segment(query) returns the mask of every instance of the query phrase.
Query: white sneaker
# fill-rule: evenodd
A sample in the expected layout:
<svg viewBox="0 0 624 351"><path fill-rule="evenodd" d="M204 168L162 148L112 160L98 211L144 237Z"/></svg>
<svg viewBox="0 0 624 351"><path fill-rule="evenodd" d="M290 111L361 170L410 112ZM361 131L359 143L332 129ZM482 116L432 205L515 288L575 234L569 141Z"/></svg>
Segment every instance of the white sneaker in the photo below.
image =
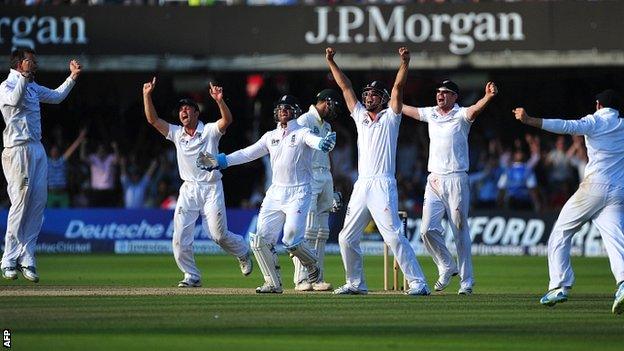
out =
<svg viewBox="0 0 624 351"><path fill-rule="evenodd" d="M458 271L454 271L452 270L444 273L440 275L434 286L435 291L443 291L450 283L452 277L458 275Z"/></svg>
<svg viewBox="0 0 624 351"><path fill-rule="evenodd" d="M562 303L567 301L568 297L568 292L569 288L563 287L559 287L561 288L556 288L549 291L540 299L540 304L551 307L558 303Z"/></svg>
<svg viewBox="0 0 624 351"><path fill-rule="evenodd" d="M355 289L351 287L347 284L344 285L338 288L333 291L333 294L338 295L366 295L368 291L367 290L363 290Z"/></svg>
<svg viewBox="0 0 624 351"><path fill-rule="evenodd" d="M332 284L324 281L322 281L312 284L312 287L314 291L329 291L333 289Z"/></svg>
<svg viewBox="0 0 624 351"><path fill-rule="evenodd" d="M178 283L178 287L185 288L189 288L200 287L202 286L201 282L202 281L198 279L186 278L185 279L181 281Z"/></svg>
<svg viewBox="0 0 624 351"><path fill-rule="evenodd" d="M37 283L39 282L39 277L37 273L36 272L36 268L32 266L27 266L29 267L22 266L20 269L24 278L32 282Z"/></svg>
<svg viewBox="0 0 624 351"><path fill-rule="evenodd" d="M2 268L2 275L4 279L10 280L14 280L18 278L17 271L16 267L4 267L6 268Z"/></svg>
<svg viewBox="0 0 624 351"><path fill-rule="evenodd" d="M299 282L301 283L296 284L294 290L299 291L312 291L313 289L313 285L306 281Z"/></svg>
<svg viewBox="0 0 624 351"><path fill-rule="evenodd" d="M253 270L253 261L251 258L249 252L245 255L237 258L238 259L241 272L244 276L247 276L251 274Z"/></svg>
<svg viewBox="0 0 624 351"><path fill-rule="evenodd" d="M617 314L622 314L624 311L624 282L623 282L619 284L619 287L615 294L614 302L612 308L612 313Z"/></svg>
<svg viewBox="0 0 624 351"><path fill-rule="evenodd" d="M280 294L284 291L283 290L281 286L277 287L265 282L262 286L256 288L256 293L261 293L259 294L266 293L275 293Z"/></svg>
<svg viewBox="0 0 624 351"><path fill-rule="evenodd" d="M472 295L473 293L473 291L472 287L460 287L460 289L458 291L458 295Z"/></svg>
<svg viewBox="0 0 624 351"><path fill-rule="evenodd" d="M426 296L431 294L431 292L426 283L421 283L412 288L411 288L405 292L405 295L418 296Z"/></svg>

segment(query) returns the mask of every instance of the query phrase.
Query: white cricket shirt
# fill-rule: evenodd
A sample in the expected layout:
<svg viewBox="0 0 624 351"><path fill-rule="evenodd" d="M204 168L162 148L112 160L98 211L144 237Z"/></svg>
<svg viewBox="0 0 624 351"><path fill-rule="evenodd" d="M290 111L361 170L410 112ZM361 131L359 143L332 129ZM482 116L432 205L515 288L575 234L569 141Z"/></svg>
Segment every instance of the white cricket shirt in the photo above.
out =
<svg viewBox="0 0 624 351"><path fill-rule="evenodd" d="M243 149L237 151L226 156L228 165L231 166L246 163L261 157L269 153L272 172L272 184L279 186L299 186L309 184L312 178L312 152L318 148L321 138L314 135L309 129L298 124L296 120L290 120L285 129L278 125L277 129L267 132L255 143Z"/></svg>
<svg viewBox="0 0 624 351"><path fill-rule="evenodd" d="M418 112L420 116L420 120L428 123L428 130L430 141L428 168L429 172L437 174L448 174L458 172L467 172L469 168L468 134L472 123L467 117L467 108L455 104L452 110L446 115L441 112L437 106L431 107L418 108Z"/></svg>
<svg viewBox="0 0 624 351"><path fill-rule="evenodd" d="M357 131L358 161L358 178L381 176L395 177L396 165L396 156L397 142L401 118L401 114L395 114L390 107L378 112L376 122L371 120L364 106L358 100L351 115L355 122Z"/></svg>
<svg viewBox="0 0 624 351"><path fill-rule="evenodd" d="M218 152L218 144L222 134L219 130L216 122L205 124L199 121L197 128L193 136L191 136L185 132L183 126L169 124L169 131L166 138L174 143L176 150L176 155L181 179L185 181L194 182L212 182L219 181L222 177L221 171L216 170L209 172L202 170L196 166L196 161L200 152L207 152L216 155Z"/></svg>
<svg viewBox="0 0 624 351"><path fill-rule="evenodd" d="M331 125L322 119L314 105L311 105L308 112L301 115L297 120L299 125L309 128L313 134L322 138L331 132ZM328 153L323 152L319 150L313 150L312 161L312 165L313 169L320 168L327 170L330 170L330 161Z"/></svg>
<svg viewBox="0 0 624 351"><path fill-rule="evenodd" d="M3 116L5 124L5 128L3 132L3 143L4 147L11 147L23 144L32 141L41 141L41 122L40 103L59 104L65 99L75 84L74 80L68 77L59 87L54 90L41 86L34 82L29 82L17 70L11 69L7 79L0 84L0 110Z"/></svg>
<svg viewBox="0 0 624 351"><path fill-rule="evenodd" d="M584 182L619 186L624 188L624 118L620 118L618 111L611 108L603 108L578 120L544 119L542 128L548 131L561 134L584 135L587 148L587 152L589 161L585 169Z"/></svg>

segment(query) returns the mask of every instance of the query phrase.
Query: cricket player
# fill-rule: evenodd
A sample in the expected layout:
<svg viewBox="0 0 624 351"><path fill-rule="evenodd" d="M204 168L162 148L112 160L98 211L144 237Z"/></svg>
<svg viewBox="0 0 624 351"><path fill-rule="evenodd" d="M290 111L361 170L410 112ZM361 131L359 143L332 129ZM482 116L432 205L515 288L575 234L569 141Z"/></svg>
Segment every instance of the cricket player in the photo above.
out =
<svg viewBox="0 0 624 351"><path fill-rule="evenodd" d="M272 172L272 183L267 192L258 215L257 233L250 233L251 246L264 277L264 284L256 289L256 293L283 293L278 257L274 248L281 230L283 230L283 244L290 255L296 257L307 270L308 274L307 278L310 283L317 283L320 276L316 255L304 241L306 218L311 205L312 151L319 150L326 153L332 150L335 145L335 133L330 133L322 138L315 135L309 129L298 124L296 119L301 113L297 99L290 95L284 95L277 103L273 115L278 123L277 128L264 134L256 143L228 155L222 154L217 155L203 154L197 161L197 166L205 170L220 169L249 162L269 154Z"/></svg>
<svg viewBox="0 0 624 351"><path fill-rule="evenodd" d="M343 228L339 235L339 242L346 275L346 284L334 290L334 294L366 294L368 290L365 279L360 241L364 229L372 216L385 242L392 250L409 284L409 289L406 293L410 295L429 295L430 291L414 252L402 231L402 223L398 213L398 195L395 175L397 142L401 118L403 90L406 81L410 57L408 48L400 47L399 54L401 61L391 94L382 82L374 81L365 87L362 96L363 104L358 101L350 81L334 61L335 52L333 48L326 48L326 60L333 76L342 91L347 106L356 125L358 153L358 176L346 212L346 216Z"/></svg>
<svg viewBox="0 0 624 351"><path fill-rule="evenodd" d="M35 250L36 243L43 221L43 213L47 200L47 157L41 142L41 120L40 103L59 104L67 97L81 72L81 64L74 59L69 62L70 75L59 87L53 90L39 85L34 81L38 66L35 51L28 49L17 49L10 54L10 71L8 77L0 85L0 110L4 119L2 166L8 184L7 190L11 205L8 213L4 252L2 258L1 267L3 278L10 280L17 279L17 271L20 271L25 279L36 283L40 280L36 269Z"/></svg>
<svg viewBox="0 0 624 351"><path fill-rule="evenodd" d="M609 258L610 264L617 286L612 312L620 315L624 310L624 116L618 111L619 99L616 92L609 89L596 95L596 112L577 120L546 119L530 117L522 106L513 110L516 119L525 124L554 133L577 135L584 135L588 154L589 161L585 169L585 175L577 190L563 207L550 235L548 244L549 290L541 299L540 303L547 306L553 306L558 303L567 301L569 292L575 280L570 260L571 241L573 236L585 222L592 221L600 233Z"/></svg>
<svg viewBox="0 0 624 351"><path fill-rule="evenodd" d="M242 274L246 276L252 272L253 266L248 245L243 237L228 231L224 195L220 171L207 173L196 168L196 160L200 152L217 153L219 140L233 120L232 115L223 98L223 89L210 83L210 94L219 107L221 117L216 122L205 124L198 120L200 112L198 105L192 99L181 99L178 104L178 116L182 126L170 124L159 118L152 101L152 93L156 84L155 76L152 81L144 84L143 91L145 114L148 122L175 145L180 177L184 181L180 189L174 216L173 251L175 260L179 268L184 274L183 280L179 282L178 287L201 287L201 274L195 263L193 251L194 229L198 216L201 215L204 229L211 234L213 240L228 253L238 258Z"/></svg>
<svg viewBox="0 0 624 351"><path fill-rule="evenodd" d="M330 159L328 154L314 149L312 159L312 179L311 184L312 192L310 209L308 213L304 238L307 245L315 250L320 271L319 281L313 284L307 281L307 272L297 257L293 257L295 291L327 291L332 289L332 285L324 280L323 274L324 266L325 245L329 235L329 213L334 210L333 205L341 202L341 195L334 192L332 176L330 170ZM308 128L317 136L324 137L331 132L330 121L336 118L341 106L340 96L334 89L324 89L316 95L316 103L310 106L308 111L297 118L297 122L301 125Z"/></svg>
<svg viewBox="0 0 624 351"><path fill-rule="evenodd" d="M452 276L460 275L459 295L472 295L474 282L471 254L471 240L468 226L469 196L469 182L467 172L469 168L468 136L471 125L498 92L496 85L492 81L486 84L484 97L469 107L460 107L456 102L460 92L457 84L449 80L445 80L439 86L436 92L436 106L421 108L403 105L403 115L427 123L430 140L428 168L429 174L425 191L422 216L421 235L426 248L432 257L438 269L439 277L434 286L436 291L443 291L449 284ZM442 224L442 218L447 214L457 250L457 263L446 246Z"/></svg>

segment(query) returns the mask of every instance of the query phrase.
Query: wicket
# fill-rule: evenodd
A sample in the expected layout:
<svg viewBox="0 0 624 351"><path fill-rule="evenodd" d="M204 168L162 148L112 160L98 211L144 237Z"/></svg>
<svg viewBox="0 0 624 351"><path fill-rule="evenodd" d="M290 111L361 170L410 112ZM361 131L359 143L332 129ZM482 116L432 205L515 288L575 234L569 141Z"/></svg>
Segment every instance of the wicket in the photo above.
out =
<svg viewBox="0 0 624 351"><path fill-rule="evenodd" d="M388 245L384 243L384 283L384 290L407 290L409 287L409 285L403 274L403 286L399 286L399 266L396 257L394 257L393 262L393 282L392 289L389 289L389 249ZM400 218L401 218L403 230L403 235L407 236L407 222L408 216L406 211L399 211L398 213Z"/></svg>

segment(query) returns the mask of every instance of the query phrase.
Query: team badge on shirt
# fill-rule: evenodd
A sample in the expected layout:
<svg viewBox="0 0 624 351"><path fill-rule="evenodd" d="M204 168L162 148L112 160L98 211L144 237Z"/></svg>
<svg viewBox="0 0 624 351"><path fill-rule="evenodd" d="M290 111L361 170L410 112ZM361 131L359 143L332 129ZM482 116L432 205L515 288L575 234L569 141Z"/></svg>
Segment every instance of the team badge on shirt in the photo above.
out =
<svg viewBox="0 0 624 351"><path fill-rule="evenodd" d="M276 146L278 145L280 140L278 139L272 139L271 142L271 146Z"/></svg>
<svg viewBox="0 0 624 351"><path fill-rule="evenodd" d="M290 145L288 146L292 147L296 146L295 141L296 143L296 134L294 134L291 136Z"/></svg>
<svg viewBox="0 0 624 351"><path fill-rule="evenodd" d="M318 127L314 126L313 130L312 131L313 133L318 135L320 131L319 131Z"/></svg>

